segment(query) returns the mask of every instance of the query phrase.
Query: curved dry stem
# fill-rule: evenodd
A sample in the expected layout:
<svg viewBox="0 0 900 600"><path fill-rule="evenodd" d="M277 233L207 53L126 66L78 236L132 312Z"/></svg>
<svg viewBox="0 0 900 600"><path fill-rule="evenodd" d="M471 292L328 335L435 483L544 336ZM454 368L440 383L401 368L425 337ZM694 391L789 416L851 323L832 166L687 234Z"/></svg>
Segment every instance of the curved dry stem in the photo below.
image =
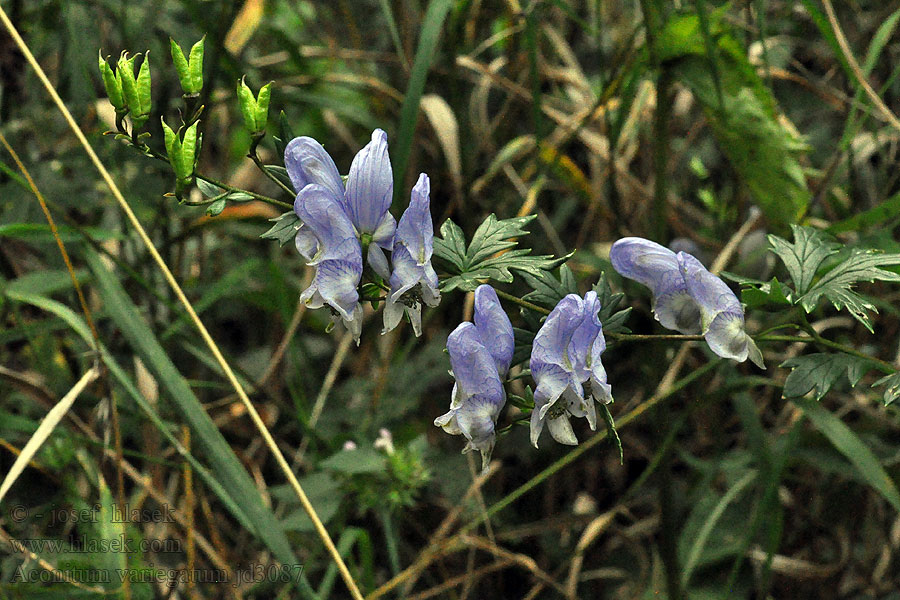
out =
<svg viewBox="0 0 900 600"><path fill-rule="evenodd" d="M900 121L888 107L869 83L854 56L847 40L837 20L831 0L822 0L828 20L844 58L851 69L857 81L885 121L900 132Z"/></svg>
<svg viewBox="0 0 900 600"><path fill-rule="evenodd" d="M102 163L52 84L2 7L0 7L0 19L33 69L67 122L129 221L136 231L159 269L185 309L206 344L246 408L251 418L290 484L312 522L353 597L358 600L362 600L363 596L319 517L268 429L213 339L193 308L171 271L164 261L109 173Z"/></svg>

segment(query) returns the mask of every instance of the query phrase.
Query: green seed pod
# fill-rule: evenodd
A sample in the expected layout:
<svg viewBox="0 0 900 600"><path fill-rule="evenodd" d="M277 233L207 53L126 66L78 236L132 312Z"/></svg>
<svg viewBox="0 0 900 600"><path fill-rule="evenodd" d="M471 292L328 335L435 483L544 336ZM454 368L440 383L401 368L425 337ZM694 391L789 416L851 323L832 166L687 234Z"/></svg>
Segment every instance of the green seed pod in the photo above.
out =
<svg viewBox="0 0 900 600"><path fill-rule="evenodd" d="M170 44L171 54L179 79L183 92L185 96L192 96L198 94L202 90L203 82L203 66L204 46L205 36L195 43L190 52L189 59L186 59L184 54L179 45L170 37Z"/></svg>
<svg viewBox="0 0 900 600"><path fill-rule="evenodd" d="M197 132L199 121L194 122L185 132L182 139L162 119L162 125L168 158L179 183L184 184L190 183L194 173L200 146L200 138Z"/></svg>
<svg viewBox="0 0 900 600"><path fill-rule="evenodd" d="M149 51L144 53L144 58L140 68L136 83L137 85L137 92L139 104L139 112L136 112L137 117L142 118L142 124L146 121L150 114L152 108L151 79L149 57Z"/></svg>
<svg viewBox="0 0 900 600"><path fill-rule="evenodd" d="M189 72L192 89L192 93L198 93L202 90L203 84L203 63L204 55L205 35L199 41L195 43L191 49L189 57Z"/></svg>
<svg viewBox="0 0 900 600"><path fill-rule="evenodd" d="M255 99L251 90L246 84L243 77L238 83L237 92L240 110L246 127L254 136L261 137L264 133L266 128L268 116L268 109L271 91L271 82L263 86Z"/></svg>
<svg viewBox="0 0 900 600"><path fill-rule="evenodd" d="M115 108L117 112L122 112L127 110L124 99L122 87L120 81L116 76L106 59L100 53L99 58L99 67L107 95L111 104Z"/></svg>
<svg viewBox="0 0 900 600"><path fill-rule="evenodd" d="M129 111L135 114L139 114L140 104L137 89L137 83L134 74L134 65L136 57L129 58L126 52L123 52L117 62L117 70L116 75L123 91L123 97Z"/></svg>
<svg viewBox="0 0 900 600"><path fill-rule="evenodd" d="M121 85L125 102L130 113L134 128L139 129L144 125L149 117L152 105L151 94L151 81L149 56L146 52L137 77L135 79L134 68L137 55L129 58L124 51L118 60L116 76Z"/></svg>
<svg viewBox="0 0 900 600"><path fill-rule="evenodd" d="M256 121L257 103L250 88L246 84L243 77L238 83L237 92L239 106L246 128L252 133L256 133Z"/></svg>
<svg viewBox="0 0 900 600"><path fill-rule="evenodd" d="M264 132L267 126L268 110L271 92L271 82L262 86L257 97L257 104L255 114L255 123L256 127L254 132Z"/></svg>
<svg viewBox="0 0 900 600"><path fill-rule="evenodd" d="M183 162L182 144L175 133L166 123L164 119L161 119L167 154L170 164L175 172L177 178L181 179L181 166Z"/></svg>
<svg viewBox="0 0 900 600"><path fill-rule="evenodd" d="M170 50L173 62L183 91L186 95L190 93L191 84L189 69L189 63L179 45L170 36Z"/></svg>

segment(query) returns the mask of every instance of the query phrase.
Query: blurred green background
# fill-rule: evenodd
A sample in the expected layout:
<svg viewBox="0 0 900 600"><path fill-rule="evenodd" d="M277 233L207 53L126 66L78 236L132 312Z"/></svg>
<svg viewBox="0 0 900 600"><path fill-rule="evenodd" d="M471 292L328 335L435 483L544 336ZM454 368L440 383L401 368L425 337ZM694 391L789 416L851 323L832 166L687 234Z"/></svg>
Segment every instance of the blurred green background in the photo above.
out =
<svg viewBox="0 0 900 600"><path fill-rule="evenodd" d="M170 168L106 134L116 126L97 68L97 54L148 53L153 77L149 146L163 152L160 116L174 124L185 109L169 50L170 36L185 50L206 35L200 172L223 182L291 202L245 155L251 142L238 110L234 84L243 76L254 91L273 80L268 135L258 149L264 163L282 165L275 143L281 110L293 133L323 142L343 173L376 126L388 132L395 177L394 215L399 217L418 172L429 173L436 230L449 216L470 235L486 216L538 215L521 244L539 254L576 254L569 264L583 293L605 272L634 308L627 325L636 332L656 332L646 290L618 279L607 263L609 244L625 234L690 244L699 257L713 259L757 207L763 216L726 269L752 279L771 278L774 262L765 254L765 232L787 236L797 220L843 233L844 241L897 252L899 132L863 90L852 68L856 63L890 110L900 111L898 7L893 1L837 2L837 32L819 0L712 2L564 0L375 0L113 1L9 0L1 3L82 128L241 380L298 476L364 593L397 598L900 598L898 511L850 456L856 443L868 447L891 479L900 476L900 423L896 406L882 407L879 392L840 383L822 402L818 420L781 397L782 361L804 351L790 344L767 351L768 371L715 363L621 433L625 462L607 440L577 454L548 440L535 451L524 427L511 427L493 453L502 466L480 480L476 463L459 453L462 442L432 425L451 397L445 337L467 313L463 293L446 294L440 308L425 311L424 337L416 339L407 325L380 337L381 316L369 310L359 348L339 328L327 334L328 312L307 310L297 301L311 273L293 247L258 238L281 211L261 202L232 202L215 218L166 194L175 188ZM60 227L110 362L100 384L89 386L0 505L0 598L190 598L349 597L310 523L201 339L11 37L0 33L0 129L26 166ZM9 153L3 151L0 180L0 472L6 472L47 411L92 364L91 339L69 277L39 204ZM63 540L68 551L33 550L59 570L216 569L254 574L244 584L150 582L29 585L21 577L46 569L10 546L9 538ZM650 399L679 347L658 343L612 345L604 356L619 417ZM813 324L842 342L893 363L898 351L897 291L876 286L875 337L846 315L821 310ZM175 509L177 521L115 522L111 508L124 500L130 507ZM169 540L169 547L128 553L91 549L91 539ZM709 365L711 354L697 346L684 358L682 377ZM278 565L302 565L303 583L271 576ZM773 324L762 309L747 320L754 331ZM503 289L521 296L531 289L520 279ZM529 480L549 466L553 474L532 488ZM59 518L98 505L91 518ZM509 407L499 425L510 425L517 411ZM13 518L14 506L26 507L28 519ZM679 569L667 582L665 564ZM580 441L594 435L582 423ZM510 305L514 326L524 320Z"/></svg>

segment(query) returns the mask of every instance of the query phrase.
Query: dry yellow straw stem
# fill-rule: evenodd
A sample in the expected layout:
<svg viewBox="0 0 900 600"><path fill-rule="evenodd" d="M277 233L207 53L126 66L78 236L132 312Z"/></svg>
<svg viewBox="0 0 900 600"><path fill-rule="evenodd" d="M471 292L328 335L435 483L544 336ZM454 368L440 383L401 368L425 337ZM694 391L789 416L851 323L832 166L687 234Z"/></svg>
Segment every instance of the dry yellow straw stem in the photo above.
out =
<svg viewBox="0 0 900 600"><path fill-rule="evenodd" d="M71 114L2 7L0 7L0 19L34 70L91 160L122 210L138 234L148 251L186 311L240 399L297 496L336 565L352 596L357 600L362 600L363 596L311 503L260 416L206 328L201 321L178 283L160 255L109 173L101 162Z"/></svg>

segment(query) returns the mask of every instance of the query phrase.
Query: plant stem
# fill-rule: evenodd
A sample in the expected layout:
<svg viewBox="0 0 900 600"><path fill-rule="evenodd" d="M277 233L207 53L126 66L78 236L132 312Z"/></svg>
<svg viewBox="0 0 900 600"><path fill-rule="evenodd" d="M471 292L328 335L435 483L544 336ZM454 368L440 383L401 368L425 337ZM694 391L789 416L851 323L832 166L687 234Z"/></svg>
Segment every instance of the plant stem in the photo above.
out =
<svg viewBox="0 0 900 600"><path fill-rule="evenodd" d="M551 311L513 295L498 289L495 290L498 296L528 309L545 315L549 315Z"/></svg>
<svg viewBox="0 0 900 600"><path fill-rule="evenodd" d="M780 335L758 335L753 338L758 342L790 342L813 343L873 362L879 369L887 374L895 373L898 369L889 362L870 356L851 347L823 338L807 322L797 325L809 333L809 337ZM603 332L607 339L623 342L666 341L686 342L693 341L704 341L704 335L664 334L631 334L611 332ZM495 290L498 296L525 308L548 316L551 311L501 290Z"/></svg>
<svg viewBox="0 0 900 600"><path fill-rule="evenodd" d="M257 154L254 147L254 150L247 155L264 175L275 183L284 191L290 195L295 197L296 192L285 184L276 176L267 169Z"/></svg>
<svg viewBox="0 0 900 600"><path fill-rule="evenodd" d="M225 183L204 175L195 172L194 177L202 180L222 188L230 192L239 192L247 194L257 200L276 206L289 209L293 209L293 205L270 197L247 190L231 186Z"/></svg>
<svg viewBox="0 0 900 600"><path fill-rule="evenodd" d="M244 193L259 201L283 208L293 209L293 205L265 195L232 186L208 176L198 173L194 173L194 177L224 189L229 192L237 192ZM150 157L168 163L168 158L145 144L136 147Z"/></svg>
<svg viewBox="0 0 900 600"><path fill-rule="evenodd" d="M896 367L888 362L868 355L845 345L823 338L817 333L812 337L794 336L770 335L757 337L755 341L766 342L793 342L808 343L812 342L828 348L836 350L874 363L879 369L887 374L891 374L897 371Z"/></svg>

